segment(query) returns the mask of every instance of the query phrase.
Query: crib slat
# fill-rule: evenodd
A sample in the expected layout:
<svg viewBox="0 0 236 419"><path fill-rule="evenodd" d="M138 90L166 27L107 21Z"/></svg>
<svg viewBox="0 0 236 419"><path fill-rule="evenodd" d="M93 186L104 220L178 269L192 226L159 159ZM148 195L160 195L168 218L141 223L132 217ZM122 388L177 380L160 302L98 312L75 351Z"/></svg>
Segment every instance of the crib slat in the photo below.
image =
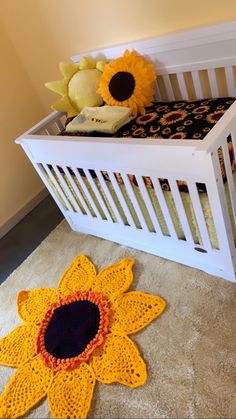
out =
<svg viewBox="0 0 236 419"><path fill-rule="evenodd" d="M178 187L177 188L176 180L168 179L175 204L179 219L183 229L186 240L192 244L193 245L194 243L191 231L185 211L183 204Z"/></svg>
<svg viewBox="0 0 236 419"><path fill-rule="evenodd" d="M195 91L196 97L197 99L201 99L203 98L203 94L200 80L199 73L198 71L192 71L192 77Z"/></svg>
<svg viewBox="0 0 236 419"><path fill-rule="evenodd" d="M42 175L43 177L43 181L46 185L47 188L51 194L57 204L62 211L61 207L63 207L64 210L68 210L64 199L58 189L55 191L51 183L49 182L48 175L46 175L46 169L42 163L38 163L36 167L36 169L41 177ZM55 186L53 182L54 188Z"/></svg>
<svg viewBox="0 0 236 419"><path fill-rule="evenodd" d="M234 182L231 166L228 148L227 142L226 144L225 142L222 146L224 161L224 163L226 171L228 185L230 194L231 204L232 209L233 213L234 221L236 227L236 196Z"/></svg>
<svg viewBox="0 0 236 419"><path fill-rule="evenodd" d="M163 75L163 79L165 86L168 96L168 100L170 101L174 101L175 99L174 94L170 80L170 78L168 74L164 74L166 75Z"/></svg>
<svg viewBox="0 0 236 419"><path fill-rule="evenodd" d="M158 80L155 80L154 85L154 97L155 101L161 101L161 99L162 101L161 96L159 88L157 81Z"/></svg>
<svg viewBox="0 0 236 419"><path fill-rule="evenodd" d="M53 129L51 125L53 124L50 125L48 124L45 129L45 130L48 136L49 135L54 135Z"/></svg>
<svg viewBox="0 0 236 419"><path fill-rule="evenodd" d="M112 183L112 185L119 199L119 201L121 205L125 215L128 221L129 225L136 229L137 228L135 224L125 199L122 193L115 177L113 173L112 172L108 172L109 177Z"/></svg>
<svg viewBox="0 0 236 419"><path fill-rule="evenodd" d="M106 193L105 194L108 201L116 218L116 220L113 222L117 222L117 220L123 225L123 223L122 219L118 210L108 187L100 171L97 171L96 173L100 183L103 189Z"/></svg>
<svg viewBox="0 0 236 419"><path fill-rule="evenodd" d="M64 129L65 125L67 119L66 114L64 114L60 116L59 120L63 126Z"/></svg>
<svg viewBox="0 0 236 419"><path fill-rule="evenodd" d="M140 223L143 230L148 231L149 231L144 217L141 210L138 202L134 192L127 174L121 172L121 175L125 185L127 191L130 197L136 213L138 217Z"/></svg>
<svg viewBox="0 0 236 419"><path fill-rule="evenodd" d="M64 127L60 120L56 120L58 121L55 121L55 124L59 132L63 131Z"/></svg>
<svg viewBox="0 0 236 419"><path fill-rule="evenodd" d="M67 210L71 209L72 211L73 209L65 193L65 192L56 179L53 175L51 171L47 165L42 165L47 174L62 200L65 204Z"/></svg>
<svg viewBox="0 0 236 419"><path fill-rule="evenodd" d="M186 84L185 82L183 73L181 72L182 73L177 73L177 77L179 85L180 90L182 97L183 100L188 100L189 98L188 92L187 91Z"/></svg>
<svg viewBox="0 0 236 419"><path fill-rule="evenodd" d="M154 94L157 101L161 101L161 102L163 101L163 97L162 97L161 93L157 80L154 83Z"/></svg>
<svg viewBox="0 0 236 419"><path fill-rule="evenodd" d="M233 68L232 66L228 67L225 67L225 72L227 85L228 93L229 96L236 96L236 90L234 77Z"/></svg>
<svg viewBox="0 0 236 419"><path fill-rule="evenodd" d="M230 134L229 134L232 140L234 155L236 159L236 129L232 127L231 126Z"/></svg>
<svg viewBox="0 0 236 419"><path fill-rule="evenodd" d="M178 238L168 207L162 189L158 180L154 178L151 178L152 183L153 185L157 200L158 200L160 207L171 237L177 240L178 240Z"/></svg>
<svg viewBox="0 0 236 419"><path fill-rule="evenodd" d="M136 175L136 178L142 195L149 214L153 225L157 234L163 235L162 231L159 224L157 217L153 208L149 194L148 194L144 180L142 176Z"/></svg>
<svg viewBox="0 0 236 419"><path fill-rule="evenodd" d="M62 186L70 200L73 206L72 207L73 211L74 211L78 212L82 214L82 212L78 205L78 204L64 178L60 172L56 165L52 165L53 169L55 172L58 178L59 179Z"/></svg>
<svg viewBox="0 0 236 419"><path fill-rule="evenodd" d="M72 166L71 167L81 188L86 198L94 213L97 218L102 219L102 218L96 206L91 198L91 197L87 188L81 176L76 167ZM82 202L86 209L88 214L91 213L92 217L93 215L86 202L79 190L78 189L78 193L80 197Z"/></svg>
<svg viewBox="0 0 236 419"><path fill-rule="evenodd" d="M217 98L219 95L218 87L216 78L215 69L208 69L208 74L210 86L211 90L212 98Z"/></svg>
<svg viewBox="0 0 236 419"><path fill-rule="evenodd" d="M210 249L212 247L210 242L205 218L203 213L202 206L200 201L199 194L197 188L196 183L191 181L188 181L188 187L195 214L196 221L198 225L203 245L205 248Z"/></svg>
<svg viewBox="0 0 236 419"><path fill-rule="evenodd" d="M88 169L83 169L86 175L87 179L89 182L90 186L92 189L103 211L105 215L107 220L113 221L111 216L100 194L100 193L94 183L94 181Z"/></svg>
<svg viewBox="0 0 236 419"><path fill-rule="evenodd" d="M67 168L68 167L63 167L63 169L66 174L66 175L70 182L72 188L81 206L83 207L83 205L81 202L81 194L77 186L73 177ZM85 215L82 210L82 215ZM86 213L89 214L89 211ZM85 212L85 209L83 208L84 210Z"/></svg>

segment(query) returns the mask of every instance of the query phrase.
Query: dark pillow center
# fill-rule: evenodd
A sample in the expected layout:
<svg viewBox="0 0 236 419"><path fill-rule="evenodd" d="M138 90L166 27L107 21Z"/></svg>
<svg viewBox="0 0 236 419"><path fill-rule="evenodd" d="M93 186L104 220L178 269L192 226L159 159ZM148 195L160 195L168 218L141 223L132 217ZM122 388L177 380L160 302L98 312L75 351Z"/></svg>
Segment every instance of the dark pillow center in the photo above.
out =
<svg viewBox="0 0 236 419"><path fill-rule="evenodd" d="M126 100L130 98L132 95L134 91L135 85L135 80L132 74L129 72L121 71L123 72L117 72L111 79L109 85L109 90L112 97L116 100L121 102Z"/></svg>
<svg viewBox="0 0 236 419"><path fill-rule="evenodd" d="M60 359L76 357L82 353L88 344L96 335L99 329L100 317L99 309L97 305L89 301L77 301L60 307L55 310L47 328L44 339L45 339L45 349L53 356Z"/></svg>

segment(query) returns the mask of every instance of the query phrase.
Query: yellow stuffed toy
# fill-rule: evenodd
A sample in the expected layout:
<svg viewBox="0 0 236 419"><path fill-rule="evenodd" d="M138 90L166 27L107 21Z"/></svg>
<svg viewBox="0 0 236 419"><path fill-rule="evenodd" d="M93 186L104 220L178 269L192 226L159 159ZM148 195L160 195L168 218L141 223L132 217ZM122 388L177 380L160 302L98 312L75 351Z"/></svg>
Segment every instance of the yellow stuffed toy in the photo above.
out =
<svg viewBox="0 0 236 419"><path fill-rule="evenodd" d="M53 109L58 111L67 112L67 117L72 117L78 115L85 106L99 106L103 104L103 100L100 94L97 93L100 79L103 71L104 63L100 61L97 62L93 59L83 57L78 65L71 62L61 62L59 65L60 71L63 76L63 80L59 80L45 83L45 86L52 91L61 95L62 97L59 101L55 102L52 106Z"/></svg>

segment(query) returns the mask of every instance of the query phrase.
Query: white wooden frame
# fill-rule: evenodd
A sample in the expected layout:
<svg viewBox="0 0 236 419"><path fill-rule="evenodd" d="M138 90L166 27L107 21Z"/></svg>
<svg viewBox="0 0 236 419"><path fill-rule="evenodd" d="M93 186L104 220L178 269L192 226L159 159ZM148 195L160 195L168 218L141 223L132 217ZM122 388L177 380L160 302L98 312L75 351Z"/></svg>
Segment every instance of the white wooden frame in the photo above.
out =
<svg viewBox="0 0 236 419"><path fill-rule="evenodd" d="M105 138L57 136L56 134L63 126L63 114L54 112L15 141L21 145L58 205L73 230L91 234L145 251L191 266L232 281L236 281L236 249L223 182L219 165L218 152L219 147L223 150L232 210L236 226L236 194L230 167L227 145L227 136L231 135L236 153L236 104L235 102L202 141L190 140L146 140ZM236 62L236 21L209 27L132 43L89 53L93 57L110 59L121 55L125 49L133 48L155 63L157 74L162 77L168 99L174 100L174 91L170 75L175 75L183 99L189 99L189 87L184 73L189 72L194 88L196 98L204 98L200 74L203 69L207 72L212 97L219 96L219 88L215 70L223 67L226 83L228 96L236 96L234 69ZM176 182L184 179L188 184L190 196L202 241L200 245L195 243ZM210 205L220 249L212 248L196 185L198 182L206 185ZM178 239L158 178L168 178L171 187L171 191L186 240ZM143 176L149 176L152 180L156 196L158 200L169 231L169 235L163 235L143 181ZM128 174L134 174L138 180L140 192L144 200L155 231L150 231L129 181ZM137 227L113 173L119 173L122 177L140 223ZM101 171L107 171L114 189L127 219L126 225L101 175ZM105 202L90 174L91 169L96 172L109 206ZM86 173L92 196L79 173L77 168L82 168ZM68 168L72 169L83 191L82 195L75 183L75 176L71 176ZM62 167L67 180L70 184L72 191L56 167ZM56 181L48 165L52 165L57 176ZM71 58L76 62L85 53ZM159 85L157 83L157 95L161 101ZM103 215L95 202L100 204Z"/></svg>

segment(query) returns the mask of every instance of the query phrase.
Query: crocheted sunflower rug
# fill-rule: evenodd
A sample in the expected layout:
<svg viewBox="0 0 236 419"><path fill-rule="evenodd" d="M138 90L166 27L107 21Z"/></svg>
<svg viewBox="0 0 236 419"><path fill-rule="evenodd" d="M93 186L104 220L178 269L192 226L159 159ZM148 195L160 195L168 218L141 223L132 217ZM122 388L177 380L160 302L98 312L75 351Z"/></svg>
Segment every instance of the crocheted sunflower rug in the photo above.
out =
<svg viewBox="0 0 236 419"><path fill-rule="evenodd" d="M19 292L17 300L18 312L24 324L16 328L8 335L0 340L0 364L18 368L0 397L0 418L13 418L22 416L47 395L51 412L54 418L86 418L91 403L96 380L106 384L117 382L135 388L145 383L147 377L146 366L136 346L128 336L140 330L161 314L167 303L160 297L136 291L126 292L132 283L133 277L132 268L134 259L125 259L104 269L97 276L95 267L86 256L80 255L74 260L61 279L57 289L47 288Z"/></svg>

